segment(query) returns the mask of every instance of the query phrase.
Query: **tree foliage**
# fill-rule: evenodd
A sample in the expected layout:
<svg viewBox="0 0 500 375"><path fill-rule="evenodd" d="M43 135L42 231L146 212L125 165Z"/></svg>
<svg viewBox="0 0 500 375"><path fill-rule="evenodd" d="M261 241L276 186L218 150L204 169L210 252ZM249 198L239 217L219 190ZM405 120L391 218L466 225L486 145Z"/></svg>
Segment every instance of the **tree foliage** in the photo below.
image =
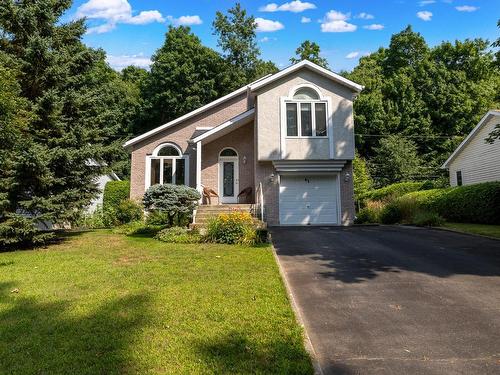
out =
<svg viewBox="0 0 500 375"><path fill-rule="evenodd" d="M371 159L370 163L372 174L380 187L401 181L407 181L418 180L421 176L422 161L419 157L416 144L410 140L393 135L390 135L380 141L379 146L375 148L375 156Z"/></svg>
<svg viewBox="0 0 500 375"><path fill-rule="evenodd" d="M256 34L257 25L255 19L252 15L248 15L246 10L242 8L240 3L236 3L233 8L228 9L227 14L217 11L213 26L213 33L218 37L218 46L222 49L224 57L230 68L227 72L230 78L231 91L270 73L274 73L278 70L274 64L270 61L265 62L260 59L260 50L257 45Z"/></svg>
<svg viewBox="0 0 500 375"><path fill-rule="evenodd" d="M85 31L83 19L65 23L60 21L60 16L72 5L70 0L9 1L0 2L0 50L2 54L2 72L11 96L10 100L17 103L15 111L7 111L9 101L6 102L6 118L9 125L9 153L2 157L1 183L3 199L0 221L4 227L13 222L12 228L25 225L26 230L4 230L3 234L16 236L10 242L37 241L30 233L36 223L47 222L58 223L74 220L80 210L88 205L97 192L95 180L115 158L113 151L118 146L124 112L123 93L118 74L105 64L103 51L86 47L80 40ZM15 70L10 70L5 66L13 66Z"/></svg>
<svg viewBox="0 0 500 375"><path fill-rule="evenodd" d="M370 174L366 161L356 152L355 157L353 163L353 180L355 200L358 202L372 189L373 185L373 181Z"/></svg>
<svg viewBox="0 0 500 375"><path fill-rule="evenodd" d="M429 47L422 36L409 27L392 36L389 48L382 48L368 56L361 59L359 65L346 77L366 87L355 101L356 144L360 154L370 160L376 153L377 148L386 136L397 134L401 137L409 139L415 144L417 155L423 159L429 167L425 170L429 178L440 174L439 167L459 143L472 129L486 111L493 107L497 107L500 100L500 73L487 41L480 39L450 42L444 42L433 48Z"/></svg>
<svg viewBox="0 0 500 375"><path fill-rule="evenodd" d="M329 69L328 63L326 59L320 56L321 51L320 47L317 43L307 40L302 42L300 46L295 50L296 57L292 57L289 61L293 64L297 63L303 60L308 60L314 63L327 69Z"/></svg>

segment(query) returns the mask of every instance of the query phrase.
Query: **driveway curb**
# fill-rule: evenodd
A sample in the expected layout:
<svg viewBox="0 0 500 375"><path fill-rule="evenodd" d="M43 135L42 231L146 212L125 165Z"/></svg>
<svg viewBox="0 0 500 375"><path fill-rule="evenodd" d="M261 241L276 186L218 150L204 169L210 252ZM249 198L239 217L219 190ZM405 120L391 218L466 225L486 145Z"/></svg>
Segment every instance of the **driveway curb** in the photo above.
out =
<svg viewBox="0 0 500 375"><path fill-rule="evenodd" d="M281 278L283 281L287 294L289 300L296 319L300 326L302 327L304 335L304 344L306 350L310 355L315 375L324 375L315 351L307 331L305 327L303 318L300 310L293 294L284 270L280 262L273 243L272 242L272 238L270 235L270 241L273 255L277 264Z"/></svg>
<svg viewBox="0 0 500 375"><path fill-rule="evenodd" d="M450 232L467 235L475 237L479 237L500 241L500 238L491 236L474 233L468 232L463 231L455 229L444 227L431 227L431 229L433 229Z"/></svg>

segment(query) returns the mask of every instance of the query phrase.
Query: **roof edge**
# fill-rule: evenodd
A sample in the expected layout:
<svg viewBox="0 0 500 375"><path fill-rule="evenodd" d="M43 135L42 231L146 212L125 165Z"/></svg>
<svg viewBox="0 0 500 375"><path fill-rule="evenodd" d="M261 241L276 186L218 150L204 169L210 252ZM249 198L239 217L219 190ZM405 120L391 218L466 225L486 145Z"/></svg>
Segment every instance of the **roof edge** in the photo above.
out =
<svg viewBox="0 0 500 375"><path fill-rule="evenodd" d="M255 91L281 78L302 68L308 68L349 88L357 93L361 92L364 88L364 86L358 84L338 74L333 72L307 60L303 60L296 64L291 65L284 69L272 75L271 76L249 85L251 91Z"/></svg>
<svg viewBox="0 0 500 375"><path fill-rule="evenodd" d="M443 164L440 168L443 169L448 169L450 164L459 154L463 149L472 139L475 135L484 125L491 116L500 116L500 110L490 110L483 116L479 122L460 144Z"/></svg>
<svg viewBox="0 0 500 375"><path fill-rule="evenodd" d="M196 143L203 140L216 133L230 126L235 123L237 123L249 117L255 113L255 107L241 113L208 131L190 140L191 142Z"/></svg>

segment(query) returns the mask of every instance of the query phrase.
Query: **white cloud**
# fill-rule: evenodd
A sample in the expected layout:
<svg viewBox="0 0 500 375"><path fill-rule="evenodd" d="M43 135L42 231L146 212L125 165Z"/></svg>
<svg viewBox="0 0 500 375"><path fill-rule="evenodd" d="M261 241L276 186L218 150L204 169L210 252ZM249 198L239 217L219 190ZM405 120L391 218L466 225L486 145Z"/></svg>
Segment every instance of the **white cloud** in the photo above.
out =
<svg viewBox="0 0 500 375"><path fill-rule="evenodd" d="M352 32L356 30L357 26L353 24L345 22L350 19L350 13L345 14L338 11L332 10L327 12L324 19L321 22L321 32Z"/></svg>
<svg viewBox="0 0 500 375"><path fill-rule="evenodd" d="M423 0L419 2L420 7L421 6L424 6L436 3L436 0Z"/></svg>
<svg viewBox="0 0 500 375"><path fill-rule="evenodd" d="M266 36L262 38L259 41L259 42L264 43L277 40L277 38L275 38Z"/></svg>
<svg viewBox="0 0 500 375"><path fill-rule="evenodd" d="M380 24L369 24L371 25L367 25L363 26L364 29L371 30L380 30L384 29L384 25Z"/></svg>
<svg viewBox="0 0 500 375"><path fill-rule="evenodd" d="M473 12L479 9L479 7L472 6L466 5L462 5L464 6L457 6L454 8L460 12Z"/></svg>
<svg viewBox="0 0 500 375"><path fill-rule="evenodd" d="M354 51L349 53L344 57L348 59L353 59L358 57L359 55L360 57L360 52L356 51Z"/></svg>
<svg viewBox="0 0 500 375"><path fill-rule="evenodd" d="M151 62L150 58L145 56L141 53L136 55L121 55L117 56L115 55L107 55L106 59L109 65L116 70L121 70L126 67L131 65L140 67L145 68L149 68Z"/></svg>
<svg viewBox="0 0 500 375"><path fill-rule="evenodd" d="M309 23L311 22L311 18L307 17L304 17L304 15L301 19L301 23Z"/></svg>
<svg viewBox="0 0 500 375"><path fill-rule="evenodd" d="M417 13L417 17L423 20L424 21L431 21L433 14L432 12L428 11L420 11L418 12Z"/></svg>
<svg viewBox="0 0 500 375"><path fill-rule="evenodd" d="M173 16L167 16L168 20L175 25L199 25L203 23L202 19L197 15L185 15L187 16L182 16L178 18L174 18Z"/></svg>
<svg viewBox="0 0 500 375"><path fill-rule="evenodd" d="M132 8L127 0L90 0L78 7L75 17L80 18L85 17L92 20L102 20L106 22L104 24L88 28L87 33L104 33L113 30L118 23L140 25L156 22L163 22L165 21L161 13L157 10L141 11L138 15L132 16Z"/></svg>
<svg viewBox="0 0 500 375"><path fill-rule="evenodd" d="M375 18L372 14L368 14L368 13L363 12L361 13L360 13L356 16L354 17L357 18L366 20L370 20Z"/></svg>
<svg viewBox="0 0 500 375"><path fill-rule="evenodd" d="M280 30L284 28L284 26L281 22L277 21L270 20L262 18L256 18L255 21L257 25L256 31L259 32L272 32Z"/></svg>
<svg viewBox="0 0 500 375"><path fill-rule="evenodd" d="M312 3L308 2L303 2L299 0L293 0L295 1L288 2L281 5L274 3L270 3L264 6L259 8L259 11L265 12L288 11L295 13L299 13L311 9L315 9L316 5Z"/></svg>

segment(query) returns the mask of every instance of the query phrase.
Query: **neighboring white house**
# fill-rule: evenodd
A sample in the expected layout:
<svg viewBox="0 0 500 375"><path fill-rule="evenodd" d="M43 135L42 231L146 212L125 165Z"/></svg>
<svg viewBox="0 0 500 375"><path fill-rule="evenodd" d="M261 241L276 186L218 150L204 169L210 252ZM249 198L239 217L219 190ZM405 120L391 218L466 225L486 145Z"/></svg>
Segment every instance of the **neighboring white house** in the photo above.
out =
<svg viewBox="0 0 500 375"><path fill-rule="evenodd" d="M492 181L500 181L500 139L491 144L484 141L500 122L500 110L491 110L483 117L477 125L458 147L443 165L442 168L449 170L450 182L450 186L467 185Z"/></svg>
<svg viewBox="0 0 500 375"><path fill-rule="evenodd" d="M121 179L112 171L110 173L99 176L96 182L99 192L98 196L93 200L86 210L87 213L93 213L98 207L102 207L103 201L104 189L107 182L112 181L117 181Z"/></svg>

